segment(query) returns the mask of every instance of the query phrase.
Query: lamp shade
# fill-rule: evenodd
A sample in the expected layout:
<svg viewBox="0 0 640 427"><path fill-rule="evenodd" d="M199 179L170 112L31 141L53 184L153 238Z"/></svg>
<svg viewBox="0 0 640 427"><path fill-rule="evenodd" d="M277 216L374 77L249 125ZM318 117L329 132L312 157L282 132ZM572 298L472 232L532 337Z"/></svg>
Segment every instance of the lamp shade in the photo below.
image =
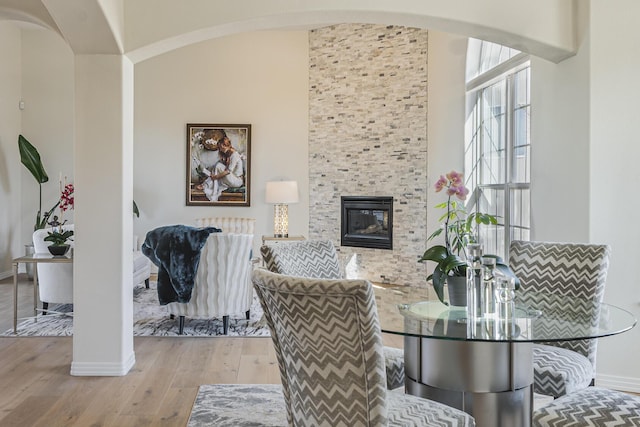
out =
<svg viewBox="0 0 640 427"><path fill-rule="evenodd" d="M297 181L273 181L266 183L266 203L275 204L279 204L298 203L299 201Z"/></svg>

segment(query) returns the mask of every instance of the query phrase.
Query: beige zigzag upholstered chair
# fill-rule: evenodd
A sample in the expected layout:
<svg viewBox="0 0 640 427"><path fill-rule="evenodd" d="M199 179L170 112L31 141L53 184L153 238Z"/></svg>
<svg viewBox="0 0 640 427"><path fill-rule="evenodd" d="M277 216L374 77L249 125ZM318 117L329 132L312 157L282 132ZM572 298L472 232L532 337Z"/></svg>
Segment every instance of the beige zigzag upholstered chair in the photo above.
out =
<svg viewBox="0 0 640 427"><path fill-rule="evenodd" d="M615 425L624 426L640 426L640 397L614 390L598 387L588 387L565 396L561 397L533 412L532 427L581 426L579 427L606 427Z"/></svg>
<svg viewBox="0 0 640 427"><path fill-rule="evenodd" d="M528 290L543 292L551 292L573 298L579 298L585 302L592 311L591 302L601 303L603 299L609 260L610 248L606 245L563 243L512 241L509 253L509 265L521 282L519 297L526 303ZM534 389L536 393L557 397L574 392L594 384L596 361L597 339L585 340L565 341L534 345ZM600 313L591 313L591 318L596 319ZM576 304L569 297L566 304Z"/></svg>
<svg viewBox="0 0 640 427"><path fill-rule="evenodd" d="M372 286L367 280L315 279L281 275L262 269L255 269L252 274L252 281L262 305L276 351L281 377L289 426L475 426L474 418L463 412L440 403L405 394L400 390L388 391L386 385L382 338Z"/></svg>
<svg viewBox="0 0 640 427"><path fill-rule="evenodd" d="M339 279L344 278L335 247L331 241L325 240L307 240L303 241L280 243L272 245L262 245L261 251L266 267L273 272L293 276L312 278ZM384 347L385 364L387 372L387 385L390 390L403 386L405 377L404 366L404 353L402 349L390 347Z"/></svg>
<svg viewBox="0 0 640 427"><path fill-rule="evenodd" d="M640 397L619 391L597 387L588 387L557 399L533 412L532 427L548 427L569 426L592 427L603 427L616 425L623 426L640 426Z"/></svg>

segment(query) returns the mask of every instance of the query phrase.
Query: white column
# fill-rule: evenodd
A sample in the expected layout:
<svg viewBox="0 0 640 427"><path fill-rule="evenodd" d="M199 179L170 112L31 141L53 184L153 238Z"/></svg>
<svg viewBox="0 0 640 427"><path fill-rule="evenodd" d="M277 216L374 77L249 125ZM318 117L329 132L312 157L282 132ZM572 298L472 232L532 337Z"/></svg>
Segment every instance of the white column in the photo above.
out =
<svg viewBox="0 0 640 427"><path fill-rule="evenodd" d="M72 375L103 376L125 375L135 363L132 323L132 199L133 131L133 65L126 57L118 55L76 55L76 82L75 143L75 222L76 226L74 272L74 323Z"/></svg>

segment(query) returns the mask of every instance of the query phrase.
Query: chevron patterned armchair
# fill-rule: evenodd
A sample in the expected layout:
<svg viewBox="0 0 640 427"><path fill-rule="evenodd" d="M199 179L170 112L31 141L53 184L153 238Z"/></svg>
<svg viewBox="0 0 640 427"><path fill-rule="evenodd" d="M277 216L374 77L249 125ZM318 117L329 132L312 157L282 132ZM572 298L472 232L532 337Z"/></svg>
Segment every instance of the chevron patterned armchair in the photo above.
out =
<svg viewBox="0 0 640 427"><path fill-rule="evenodd" d="M517 241L512 241L509 253L509 265L521 282L520 296L525 303L527 290L552 292L597 303L602 303L609 262L610 247L605 245ZM596 361L597 339L590 340L566 341L534 345L534 389L536 393L557 397L572 393L594 384ZM593 313L593 318L598 319L598 313ZM569 298L566 304L573 304Z"/></svg>
<svg viewBox="0 0 640 427"><path fill-rule="evenodd" d="M400 390L388 391L385 382L385 367L381 331L372 286L368 281L360 280L303 278L278 274L262 269L255 269L252 274L252 281L262 305L276 351L281 377L289 426L474 426L475 422L469 414L443 404L409 395Z"/></svg>
<svg viewBox="0 0 640 427"><path fill-rule="evenodd" d="M273 272L290 276L330 279L342 279L344 276L334 244L328 240L307 240L303 241L280 243L273 245L262 245L261 254L268 270ZM395 389L403 386L405 377L404 366L404 353L402 349L390 347L384 347L385 364L387 372L387 385L389 389Z"/></svg>
<svg viewBox="0 0 640 427"><path fill-rule="evenodd" d="M276 273L302 277L336 279L344 277L334 244L328 240L302 240L304 241L287 242L270 245L263 245L261 248L261 254L268 270Z"/></svg>

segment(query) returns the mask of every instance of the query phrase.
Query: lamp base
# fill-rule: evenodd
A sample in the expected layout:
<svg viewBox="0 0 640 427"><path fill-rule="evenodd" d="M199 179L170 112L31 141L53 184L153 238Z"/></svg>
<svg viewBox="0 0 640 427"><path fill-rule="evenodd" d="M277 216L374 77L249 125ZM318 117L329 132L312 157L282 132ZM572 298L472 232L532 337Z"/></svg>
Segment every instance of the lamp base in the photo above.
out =
<svg viewBox="0 0 640 427"><path fill-rule="evenodd" d="M288 238L288 234L274 234L274 237L277 238Z"/></svg>
<svg viewBox="0 0 640 427"><path fill-rule="evenodd" d="M274 207L274 237L288 237L288 208L286 204L275 204Z"/></svg>

